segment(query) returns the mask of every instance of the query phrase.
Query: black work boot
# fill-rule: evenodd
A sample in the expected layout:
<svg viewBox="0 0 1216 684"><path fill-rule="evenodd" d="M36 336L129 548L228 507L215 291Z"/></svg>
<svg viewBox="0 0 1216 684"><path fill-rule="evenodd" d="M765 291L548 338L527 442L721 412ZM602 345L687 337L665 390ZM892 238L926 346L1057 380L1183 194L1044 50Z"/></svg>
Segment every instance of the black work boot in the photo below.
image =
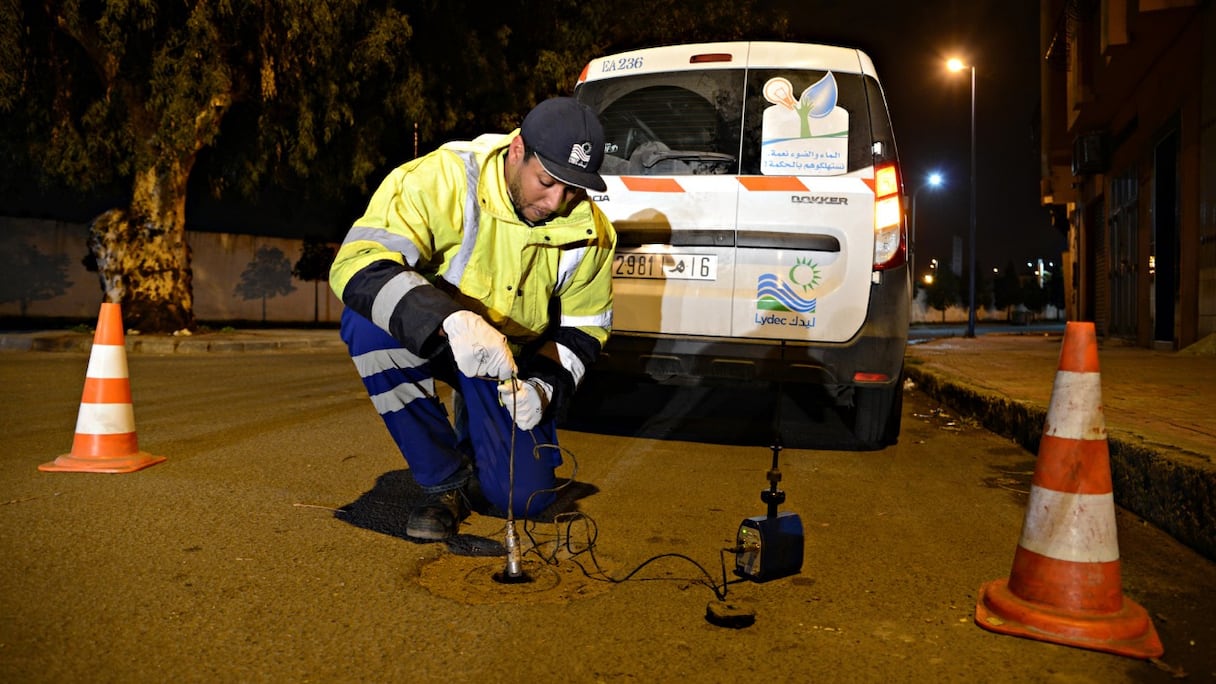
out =
<svg viewBox="0 0 1216 684"><path fill-rule="evenodd" d="M442 540L455 536L460 522L468 515L469 511L462 489L453 489L447 491L429 495L425 501L411 511L405 533L412 538L424 540Z"/></svg>

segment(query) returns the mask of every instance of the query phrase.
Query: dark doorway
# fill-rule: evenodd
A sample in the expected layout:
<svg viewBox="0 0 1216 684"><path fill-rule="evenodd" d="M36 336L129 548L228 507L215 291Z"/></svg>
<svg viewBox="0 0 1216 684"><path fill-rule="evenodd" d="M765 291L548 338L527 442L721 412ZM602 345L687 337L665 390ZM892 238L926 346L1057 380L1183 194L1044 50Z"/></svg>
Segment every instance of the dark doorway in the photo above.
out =
<svg viewBox="0 0 1216 684"><path fill-rule="evenodd" d="M1178 291L1179 248L1178 211L1178 133L1176 129L1167 133L1160 141L1154 150L1153 191L1153 215L1149 265L1153 304L1153 341L1174 343L1175 337L1175 316Z"/></svg>
<svg viewBox="0 0 1216 684"><path fill-rule="evenodd" d="M1137 338L1138 321L1137 312L1137 281L1142 272L1137 250L1138 230L1138 181L1136 168L1132 166L1112 178L1109 187L1110 213L1108 223L1108 246L1111 302L1109 332L1111 336L1134 340Z"/></svg>
<svg viewBox="0 0 1216 684"><path fill-rule="evenodd" d="M1100 196L1086 206L1083 219L1085 223L1082 230L1083 264L1093 267L1083 272L1085 283L1079 320L1095 322L1098 334L1104 337L1107 333L1108 309L1107 291L1109 284L1109 272L1107 254L1104 244L1106 233L1103 207L1105 201L1104 196Z"/></svg>

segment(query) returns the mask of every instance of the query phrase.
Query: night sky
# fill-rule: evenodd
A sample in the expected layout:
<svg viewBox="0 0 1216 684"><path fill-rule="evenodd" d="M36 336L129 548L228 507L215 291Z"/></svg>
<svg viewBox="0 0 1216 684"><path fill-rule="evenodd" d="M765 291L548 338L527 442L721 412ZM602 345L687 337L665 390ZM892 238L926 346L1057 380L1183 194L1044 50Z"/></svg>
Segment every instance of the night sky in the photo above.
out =
<svg viewBox="0 0 1216 684"><path fill-rule="evenodd" d="M917 269L922 274L931 257L949 264L954 236L962 240L963 273L968 259L971 112L970 73L946 71L945 61L954 55L976 66L977 198L977 270L983 272L1040 258L1058 263L1066 242L1062 234L1049 226L1047 211L1039 202L1039 148L1032 136L1037 120L1039 85L1038 3L1027 0L932 0L909 2L776 0L789 12L794 40L831 43L863 49L873 59L890 106L907 192L910 197L933 170L945 175L944 187L920 191L916 201Z"/></svg>

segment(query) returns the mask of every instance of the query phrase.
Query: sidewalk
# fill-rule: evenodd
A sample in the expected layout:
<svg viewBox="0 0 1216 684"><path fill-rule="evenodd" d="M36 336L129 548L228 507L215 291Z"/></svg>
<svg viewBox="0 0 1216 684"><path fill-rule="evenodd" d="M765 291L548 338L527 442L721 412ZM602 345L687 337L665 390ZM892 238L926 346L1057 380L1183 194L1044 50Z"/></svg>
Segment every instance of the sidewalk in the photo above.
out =
<svg viewBox="0 0 1216 684"><path fill-rule="evenodd" d="M1207 557L1216 560L1216 356L1210 343L1178 352L1165 352L1124 345L1116 341L1099 342L1103 400L1117 504L1139 515ZM976 338L950 337L924 341L914 339L907 350L906 374L919 390L1035 454L1051 397L1062 339L1060 332L981 332ZM246 329L181 336L128 334L125 341L128 353L185 354L213 352L345 350L336 329ZM63 331L0 332L0 351L89 351L92 334Z"/></svg>
<svg viewBox="0 0 1216 684"><path fill-rule="evenodd" d="M1210 559L1216 559L1216 358L1207 342L1179 352L1161 352L1108 340L1099 344L1102 395L1116 501ZM1036 454L1051 396L1062 340L1061 334L983 334L973 338L944 338L908 346L906 375L920 390Z"/></svg>

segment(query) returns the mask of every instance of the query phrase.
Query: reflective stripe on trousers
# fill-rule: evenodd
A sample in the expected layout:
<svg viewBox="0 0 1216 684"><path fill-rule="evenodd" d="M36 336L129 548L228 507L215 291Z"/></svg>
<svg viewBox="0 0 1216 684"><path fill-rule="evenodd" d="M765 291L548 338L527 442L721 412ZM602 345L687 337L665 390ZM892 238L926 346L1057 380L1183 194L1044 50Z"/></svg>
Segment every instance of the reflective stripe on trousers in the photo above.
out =
<svg viewBox="0 0 1216 684"><path fill-rule="evenodd" d="M514 513L520 516L534 515L553 502L555 481L554 469L561 464L561 452L555 447L534 449L536 444L557 445L555 421L548 419L529 432L518 430L506 409L500 405L496 381L467 377L455 370L450 357L427 360L408 352L388 333L348 308L342 314L340 332L374 405L406 461L416 482L426 491L439 491L452 488L448 480L461 471L463 445L471 450L482 492L490 503L504 513L508 508L510 439L514 430L516 443ZM456 415L459 426L459 437L435 391L436 372L441 379L453 379L464 403Z"/></svg>

